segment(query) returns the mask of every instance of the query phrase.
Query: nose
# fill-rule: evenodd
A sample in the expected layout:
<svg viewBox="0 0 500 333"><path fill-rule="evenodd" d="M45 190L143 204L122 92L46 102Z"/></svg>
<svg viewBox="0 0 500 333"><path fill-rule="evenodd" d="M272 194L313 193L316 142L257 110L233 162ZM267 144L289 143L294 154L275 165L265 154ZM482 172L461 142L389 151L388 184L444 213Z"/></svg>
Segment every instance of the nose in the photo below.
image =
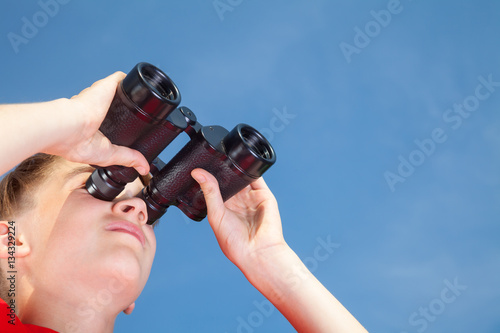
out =
<svg viewBox="0 0 500 333"><path fill-rule="evenodd" d="M142 225L146 224L147 220L147 210L145 202L141 199L136 197L120 200L113 203L112 210L117 215L126 217L130 221Z"/></svg>

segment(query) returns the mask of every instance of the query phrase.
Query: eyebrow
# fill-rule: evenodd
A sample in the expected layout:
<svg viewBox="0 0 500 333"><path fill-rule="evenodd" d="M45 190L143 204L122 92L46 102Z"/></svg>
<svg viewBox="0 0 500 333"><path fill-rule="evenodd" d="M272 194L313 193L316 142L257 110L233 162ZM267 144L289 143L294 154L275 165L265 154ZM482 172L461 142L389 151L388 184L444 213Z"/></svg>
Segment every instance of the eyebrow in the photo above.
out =
<svg viewBox="0 0 500 333"><path fill-rule="evenodd" d="M88 165L80 167L74 169L70 172L64 177L64 182L66 182L70 180L72 178L80 174L85 173L91 173L96 169Z"/></svg>

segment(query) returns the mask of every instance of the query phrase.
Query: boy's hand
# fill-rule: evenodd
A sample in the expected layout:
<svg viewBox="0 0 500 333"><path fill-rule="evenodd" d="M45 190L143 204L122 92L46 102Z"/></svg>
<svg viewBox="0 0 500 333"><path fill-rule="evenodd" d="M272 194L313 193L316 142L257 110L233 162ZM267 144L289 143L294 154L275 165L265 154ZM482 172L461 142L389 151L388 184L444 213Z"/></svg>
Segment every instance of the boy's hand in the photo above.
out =
<svg viewBox="0 0 500 333"><path fill-rule="evenodd" d="M68 100L58 100L56 106L56 116L63 123L57 141L49 147L44 152L61 156L70 161L104 166L119 165L136 168L140 174L146 174L149 170L149 165L143 155L137 151L129 148L112 144L98 129L106 115L119 83L127 75L122 72L117 72L99 81Z"/></svg>
<svg viewBox="0 0 500 333"><path fill-rule="evenodd" d="M262 178L257 180L242 190L224 203L222 199L217 181L214 176L202 169L194 169L191 174L199 184L204 194L207 205L208 219L223 253L237 266L242 270L256 261L261 256L270 252L279 251L287 246L283 237L280 217L276 200Z"/></svg>

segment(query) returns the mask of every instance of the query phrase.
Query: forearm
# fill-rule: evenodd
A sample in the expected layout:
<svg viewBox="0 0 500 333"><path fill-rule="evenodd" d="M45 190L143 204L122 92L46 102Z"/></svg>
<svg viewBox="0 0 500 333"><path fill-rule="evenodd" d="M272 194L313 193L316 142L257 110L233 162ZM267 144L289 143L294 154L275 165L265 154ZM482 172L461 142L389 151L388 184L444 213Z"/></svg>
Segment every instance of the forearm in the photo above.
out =
<svg viewBox="0 0 500 333"><path fill-rule="evenodd" d="M298 332L367 332L359 323L342 305L309 271L299 258L288 246L284 246L264 251L255 256L247 262L242 270L247 278L288 320Z"/></svg>
<svg viewBox="0 0 500 333"><path fill-rule="evenodd" d="M62 117L60 110L64 110L68 103L67 99L53 100L55 101L29 104L5 105L0 105L0 131L2 138L0 141L0 174L3 174L12 168L26 158L36 153L45 151L56 142L61 131L66 131L71 130L68 121L69 117Z"/></svg>

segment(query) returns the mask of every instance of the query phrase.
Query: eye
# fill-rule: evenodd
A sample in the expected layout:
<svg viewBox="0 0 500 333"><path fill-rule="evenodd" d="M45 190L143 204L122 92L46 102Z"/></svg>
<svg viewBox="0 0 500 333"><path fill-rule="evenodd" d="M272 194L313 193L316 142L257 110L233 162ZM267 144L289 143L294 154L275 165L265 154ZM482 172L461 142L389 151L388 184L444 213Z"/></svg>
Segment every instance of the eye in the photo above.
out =
<svg viewBox="0 0 500 333"><path fill-rule="evenodd" d="M79 184L76 188L75 186L75 190L85 190L88 194L86 187L86 182L85 182L81 184Z"/></svg>

